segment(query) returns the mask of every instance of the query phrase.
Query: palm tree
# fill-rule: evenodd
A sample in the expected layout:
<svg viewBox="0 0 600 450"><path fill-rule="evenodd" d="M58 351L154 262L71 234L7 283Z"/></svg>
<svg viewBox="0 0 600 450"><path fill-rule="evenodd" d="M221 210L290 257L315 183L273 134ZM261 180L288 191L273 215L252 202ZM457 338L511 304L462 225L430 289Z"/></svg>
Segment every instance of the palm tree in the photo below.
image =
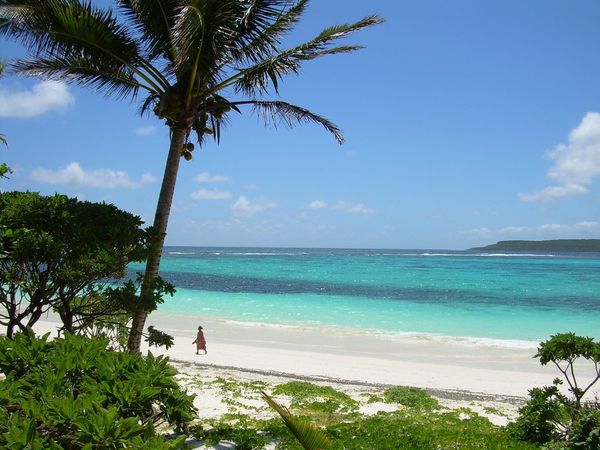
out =
<svg viewBox="0 0 600 450"><path fill-rule="evenodd" d="M298 23L307 7L309 0L115 0L119 13L96 7L89 1L73 0L0 0L0 17L10 20L9 25L1 28L4 34L23 43L35 56L12 63L12 69L19 73L67 81L95 88L110 96L134 97L142 91L146 95L140 111L151 111L169 127L171 140L153 225L160 236L147 263L138 307L134 312L128 348L133 352L138 352L150 302L153 283L157 275L181 156L189 161L194 146L189 141L192 130L200 146L208 135L219 143L222 125L229 115L247 105L267 121L275 120L291 126L297 123L313 122L321 125L342 144L343 138L337 126L328 120L301 107L279 100L274 101L263 99L271 88L277 93L279 83L285 75L299 72L302 63L324 55L353 52L361 47L353 45L335 45L336 41L356 31L382 22L377 15L368 16L357 22L327 28L310 41L286 50L280 50L281 39Z"/></svg>

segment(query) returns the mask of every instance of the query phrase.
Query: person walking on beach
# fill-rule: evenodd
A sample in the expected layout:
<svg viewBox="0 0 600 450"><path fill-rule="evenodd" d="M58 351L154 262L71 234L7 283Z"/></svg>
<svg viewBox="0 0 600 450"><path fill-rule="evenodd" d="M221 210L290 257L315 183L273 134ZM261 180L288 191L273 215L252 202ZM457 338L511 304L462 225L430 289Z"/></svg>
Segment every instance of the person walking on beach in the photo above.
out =
<svg viewBox="0 0 600 450"><path fill-rule="evenodd" d="M194 340L192 344L196 344L197 349L196 354L199 354L199 350L204 350L205 354L207 354L206 343L206 341L202 330L203 330L202 326L198 326L198 332L195 341Z"/></svg>

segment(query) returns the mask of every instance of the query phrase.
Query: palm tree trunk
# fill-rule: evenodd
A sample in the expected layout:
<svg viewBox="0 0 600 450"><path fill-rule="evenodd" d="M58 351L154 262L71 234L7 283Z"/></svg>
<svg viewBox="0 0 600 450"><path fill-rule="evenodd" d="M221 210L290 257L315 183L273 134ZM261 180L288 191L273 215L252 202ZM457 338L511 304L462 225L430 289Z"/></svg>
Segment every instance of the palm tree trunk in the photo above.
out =
<svg viewBox="0 0 600 450"><path fill-rule="evenodd" d="M183 147L188 130L172 128L171 142L157 205L153 226L158 234L158 239L152 247L146 266L140 297L140 304L134 311L131 329L128 340L128 352L133 353L139 353L145 323L148 313L147 303L143 301L152 289L152 282L158 274L161 256L163 248L177 175Z"/></svg>

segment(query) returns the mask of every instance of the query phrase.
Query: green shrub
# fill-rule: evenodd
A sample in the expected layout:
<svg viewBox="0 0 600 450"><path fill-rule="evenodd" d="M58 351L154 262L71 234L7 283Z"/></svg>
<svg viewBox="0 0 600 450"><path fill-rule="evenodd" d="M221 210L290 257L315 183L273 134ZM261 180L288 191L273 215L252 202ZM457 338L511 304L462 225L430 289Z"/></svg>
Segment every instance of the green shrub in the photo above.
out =
<svg viewBox="0 0 600 450"><path fill-rule="evenodd" d="M595 450L600 449L600 410L596 409L585 409L572 426L569 441L571 448L581 450Z"/></svg>
<svg viewBox="0 0 600 450"><path fill-rule="evenodd" d="M568 422L569 418L569 413L566 405L567 399L562 395L557 387L559 383L555 380L555 385L541 388L534 388L529 391L530 398L527 404L519 409L519 416L516 421L508 425L508 431L515 438L524 441L543 444L559 438L558 428Z"/></svg>
<svg viewBox="0 0 600 450"><path fill-rule="evenodd" d="M327 428L328 435L334 442L334 448L339 450L347 448L368 450L375 449L403 450L475 449L488 450L499 449L532 449L536 447L527 443L521 443L508 436L504 429L493 425L486 419L475 414L463 419L459 411L437 412L414 409L401 411L392 413L379 413L370 417L363 417L350 423L341 423Z"/></svg>
<svg viewBox="0 0 600 450"><path fill-rule="evenodd" d="M388 403L397 403L408 407L429 410L439 408L439 404L437 400L433 398L422 389L414 387L397 386L397 387L388 388L384 393L384 400Z"/></svg>
<svg viewBox="0 0 600 450"><path fill-rule="evenodd" d="M187 424L194 416L193 398L181 390L174 378L176 371L168 363L168 358L134 355L106 351L107 339L91 339L70 335L47 342L47 335L40 339L30 334L17 334L14 340L0 339L0 372L6 376L0 382L0 448L66 448L70 449L89 448L182 448L184 438L168 442L156 435L155 426L167 423L180 432L186 430Z"/></svg>
<svg viewBox="0 0 600 450"><path fill-rule="evenodd" d="M238 425L225 424L221 423L208 431L204 432L205 443L209 445L216 445L222 440L226 440L235 442L237 450L249 450L262 449L268 444L269 440L255 429Z"/></svg>
<svg viewBox="0 0 600 450"><path fill-rule="evenodd" d="M593 338L579 336L572 333L560 333L552 336L548 341L544 341L540 343L536 356L542 365L552 362L562 374L568 386L568 390L572 393L575 399L575 408L578 409L582 406L582 398L600 378L600 342L596 342ZM587 384L577 379L574 368L574 362L580 359L584 359L589 361L594 364L595 369L595 373Z"/></svg>
<svg viewBox="0 0 600 450"><path fill-rule="evenodd" d="M355 411L359 403L345 393L337 391L333 388L329 386L321 386L306 382L300 381L294 381L276 386L271 395L286 395L292 397L290 408L310 410L330 414L337 412L342 412L347 413Z"/></svg>

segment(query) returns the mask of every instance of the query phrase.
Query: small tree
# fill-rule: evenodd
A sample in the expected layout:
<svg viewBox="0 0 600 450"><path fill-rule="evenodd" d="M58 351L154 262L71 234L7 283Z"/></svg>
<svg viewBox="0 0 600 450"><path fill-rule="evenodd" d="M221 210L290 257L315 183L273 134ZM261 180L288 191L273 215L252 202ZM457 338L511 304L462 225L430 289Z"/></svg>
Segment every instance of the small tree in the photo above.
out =
<svg viewBox="0 0 600 450"><path fill-rule="evenodd" d="M123 311L123 306L114 301L106 301L104 295L108 284L125 275L128 261L143 261L147 255L148 243L151 239L152 231L143 229L140 218L108 204L84 202L61 195L43 196L36 193L9 192L0 194L0 325L6 326L7 334L11 338L17 329L22 331L34 325L44 313L53 308L60 315L65 332L74 332L93 316L105 315L113 311Z"/></svg>
<svg viewBox="0 0 600 450"><path fill-rule="evenodd" d="M569 386L569 391L575 396L575 406L578 410L581 406L581 399L600 378L600 343L595 342L593 338L577 336L573 333L561 333L553 336L547 341L542 342L535 357L539 358L541 364L545 365L550 362L554 363L559 370L563 375ZM582 388L579 384L575 374L574 363L579 357L594 363L595 375L586 387Z"/></svg>

